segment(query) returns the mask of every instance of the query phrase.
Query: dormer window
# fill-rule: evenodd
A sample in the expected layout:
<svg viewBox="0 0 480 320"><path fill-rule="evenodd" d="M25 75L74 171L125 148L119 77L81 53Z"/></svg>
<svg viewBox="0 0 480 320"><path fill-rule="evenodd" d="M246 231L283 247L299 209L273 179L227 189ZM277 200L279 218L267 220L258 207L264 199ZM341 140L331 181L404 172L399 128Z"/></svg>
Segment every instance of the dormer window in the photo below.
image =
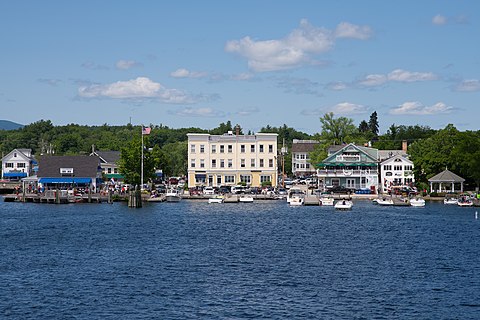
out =
<svg viewBox="0 0 480 320"><path fill-rule="evenodd" d="M73 168L60 168L60 175L63 176L73 176L74 170Z"/></svg>

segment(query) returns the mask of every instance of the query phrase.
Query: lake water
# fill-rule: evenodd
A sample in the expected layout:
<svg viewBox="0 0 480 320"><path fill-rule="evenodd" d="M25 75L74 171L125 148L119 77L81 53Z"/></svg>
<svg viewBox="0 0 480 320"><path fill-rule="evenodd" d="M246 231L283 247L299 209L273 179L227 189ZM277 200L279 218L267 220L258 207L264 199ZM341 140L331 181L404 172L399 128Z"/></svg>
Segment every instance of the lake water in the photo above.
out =
<svg viewBox="0 0 480 320"><path fill-rule="evenodd" d="M480 220L474 218L479 208L462 208L429 202L425 208L373 206L369 201L356 201L351 212L336 212L330 207L288 207L285 202L269 201L251 204L210 204L203 202L183 201L179 203L146 204L142 209L129 209L124 203L56 205L0 202L0 318L71 319L239 319L257 318L290 319L480 319Z"/></svg>

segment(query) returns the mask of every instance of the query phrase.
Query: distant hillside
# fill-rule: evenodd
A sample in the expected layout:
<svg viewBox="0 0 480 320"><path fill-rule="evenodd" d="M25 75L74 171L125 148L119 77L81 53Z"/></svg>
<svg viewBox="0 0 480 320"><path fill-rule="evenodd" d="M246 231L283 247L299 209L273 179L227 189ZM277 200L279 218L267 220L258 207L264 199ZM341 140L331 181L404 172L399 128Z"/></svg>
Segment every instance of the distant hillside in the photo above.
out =
<svg viewBox="0 0 480 320"><path fill-rule="evenodd" d="M24 125L13 122L6 120L0 120L0 130L13 130L18 129L23 127Z"/></svg>

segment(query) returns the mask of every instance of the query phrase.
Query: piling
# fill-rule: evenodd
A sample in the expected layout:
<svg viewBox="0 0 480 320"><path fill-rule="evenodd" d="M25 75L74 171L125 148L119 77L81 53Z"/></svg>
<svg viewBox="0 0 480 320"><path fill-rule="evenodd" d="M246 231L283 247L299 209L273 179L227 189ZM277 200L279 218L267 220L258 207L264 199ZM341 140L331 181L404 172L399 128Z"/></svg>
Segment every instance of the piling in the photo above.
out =
<svg viewBox="0 0 480 320"><path fill-rule="evenodd" d="M130 190L129 193L129 195L128 206L132 208L140 208L142 207L141 190L138 189L138 186L136 186L134 191Z"/></svg>

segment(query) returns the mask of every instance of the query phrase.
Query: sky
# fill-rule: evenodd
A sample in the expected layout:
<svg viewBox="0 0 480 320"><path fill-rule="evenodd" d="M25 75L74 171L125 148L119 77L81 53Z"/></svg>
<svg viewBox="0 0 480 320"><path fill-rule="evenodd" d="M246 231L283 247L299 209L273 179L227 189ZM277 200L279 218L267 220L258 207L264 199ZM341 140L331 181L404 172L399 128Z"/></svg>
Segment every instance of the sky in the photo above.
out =
<svg viewBox="0 0 480 320"><path fill-rule="evenodd" d="M405 0L323 1L318 0L166 1L18 1L0 1L0 103L2 119L27 124L43 119L52 121L54 125L78 124L85 125L161 124L174 128L197 127L211 130L227 120L255 133L265 126L288 126L312 135L321 131L320 117L329 112L353 119L356 126L376 111L382 135L392 125L424 125L438 130L452 123L460 130L480 130L480 1Z"/></svg>

